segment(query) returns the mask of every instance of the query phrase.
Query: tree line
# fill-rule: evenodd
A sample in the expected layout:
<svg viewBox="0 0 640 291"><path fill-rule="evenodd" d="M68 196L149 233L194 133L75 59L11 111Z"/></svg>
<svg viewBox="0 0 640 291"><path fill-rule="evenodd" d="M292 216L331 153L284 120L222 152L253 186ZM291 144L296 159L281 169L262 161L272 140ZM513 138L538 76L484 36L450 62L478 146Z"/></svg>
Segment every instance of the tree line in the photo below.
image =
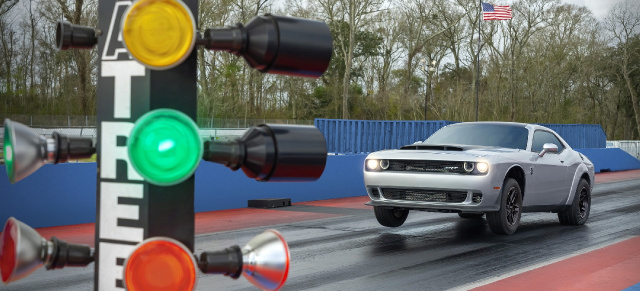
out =
<svg viewBox="0 0 640 291"><path fill-rule="evenodd" d="M602 20L585 7L562 3L558 0L515 0L508 3L513 11L513 20L482 22L478 0L417 0L397 1L373 0L199 0L197 30L247 22L257 15L268 13L324 20L331 29L334 45L332 60L324 75L317 79L262 74L252 69L236 56L197 48L198 62L198 116L206 118L292 119L335 118L378 120L436 120L473 121L476 117L476 89L479 95L478 120L488 120L545 123L590 123L601 124L610 140L640 139L640 4L632 0L616 4ZM97 49L58 51L55 46L55 24L60 18L78 25L97 27L97 0L22 0L0 0L0 114L96 115Z"/></svg>

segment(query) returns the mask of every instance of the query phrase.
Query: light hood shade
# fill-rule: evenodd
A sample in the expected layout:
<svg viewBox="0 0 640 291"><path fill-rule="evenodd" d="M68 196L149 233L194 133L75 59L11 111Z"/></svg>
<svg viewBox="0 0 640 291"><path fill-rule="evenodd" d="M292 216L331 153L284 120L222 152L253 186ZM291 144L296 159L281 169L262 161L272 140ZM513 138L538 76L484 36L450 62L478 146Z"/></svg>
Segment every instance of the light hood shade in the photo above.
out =
<svg viewBox="0 0 640 291"><path fill-rule="evenodd" d="M24 278L43 265L41 258L42 248L46 247L47 242L34 229L12 217L10 217L7 221L4 227L0 243L0 269L2 276L2 281L6 284Z"/></svg>
<svg viewBox="0 0 640 291"><path fill-rule="evenodd" d="M44 265L47 270L62 268L66 266L85 266L94 261L93 251L88 245L74 244L68 243L53 237L48 241L41 237L37 231L24 223L10 216L6 223L0 238L0 271L3 283L7 284L25 277L40 267Z"/></svg>
<svg viewBox="0 0 640 291"><path fill-rule="evenodd" d="M243 257L243 276L254 285L264 290L278 290L284 285L287 279L290 265L290 255L288 245L280 233L275 230L268 230L250 240L242 249Z"/></svg>
<svg viewBox="0 0 640 291"><path fill-rule="evenodd" d="M91 157L96 151L91 138L75 137L69 137L65 135L54 132L51 137L46 138L39 135L29 127L20 123L5 119L4 146L4 157L8 176L11 183L19 181L28 176L46 163L51 163L55 164L65 162L72 158L78 159Z"/></svg>
<svg viewBox="0 0 640 291"><path fill-rule="evenodd" d="M247 280L257 287L263 290L278 290L284 285L287 279L290 265L290 255L288 246L282 235L277 231L272 229L264 232L250 240L244 247L234 246L228 248L220 251L209 252L205 252L201 254L198 266L202 272L212 274L221 274L236 279L242 274Z"/></svg>
<svg viewBox="0 0 640 291"><path fill-rule="evenodd" d="M84 26L76 25L63 21L58 21L56 28L56 45L59 50L66 50L71 48L88 49L93 48L97 42L97 36L99 33L93 28Z"/></svg>
<svg viewBox="0 0 640 291"><path fill-rule="evenodd" d="M205 142L204 160L225 165L233 170L242 169L246 176L259 181L302 182L317 180L322 174L326 165L327 151L325 138L319 130L312 126L290 125L271 125L260 125L249 129L241 138L231 141L209 141Z"/></svg>
<svg viewBox="0 0 640 291"><path fill-rule="evenodd" d="M46 139L40 136L27 126L20 123L14 122L5 118L4 127L4 157L8 176L11 183L19 181L28 176L46 163Z"/></svg>
<svg viewBox="0 0 640 291"><path fill-rule="evenodd" d="M244 58L250 66L264 73L289 75L316 78L320 77L327 69L331 59L333 47L332 35L330 29L324 22L300 18L270 15L268 14L263 16L257 16L244 26L240 23L233 27L208 29L204 32L202 43L205 48L212 50L224 50Z"/></svg>

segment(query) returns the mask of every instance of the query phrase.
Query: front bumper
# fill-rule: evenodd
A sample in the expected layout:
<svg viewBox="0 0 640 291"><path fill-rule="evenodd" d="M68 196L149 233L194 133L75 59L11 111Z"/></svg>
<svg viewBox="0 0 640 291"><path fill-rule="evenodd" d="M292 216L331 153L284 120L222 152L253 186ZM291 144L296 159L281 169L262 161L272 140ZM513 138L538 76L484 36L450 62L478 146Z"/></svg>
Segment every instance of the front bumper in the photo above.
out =
<svg viewBox="0 0 640 291"><path fill-rule="evenodd" d="M440 211L467 212L472 213L498 211L500 206L500 196L503 177L497 179L495 174L490 173L486 175L469 175L442 173L418 173L396 172L376 172L364 171L364 177L365 187L371 201L365 204L373 206ZM409 193L436 193L432 196L426 195L408 196L397 200L398 194L385 196L385 192L390 193L392 189L399 190ZM456 192L458 196L466 194L458 199L448 199L450 192ZM420 201L424 196L435 197L426 199L427 201ZM479 195L482 199L478 202ZM389 199L393 196L397 199Z"/></svg>

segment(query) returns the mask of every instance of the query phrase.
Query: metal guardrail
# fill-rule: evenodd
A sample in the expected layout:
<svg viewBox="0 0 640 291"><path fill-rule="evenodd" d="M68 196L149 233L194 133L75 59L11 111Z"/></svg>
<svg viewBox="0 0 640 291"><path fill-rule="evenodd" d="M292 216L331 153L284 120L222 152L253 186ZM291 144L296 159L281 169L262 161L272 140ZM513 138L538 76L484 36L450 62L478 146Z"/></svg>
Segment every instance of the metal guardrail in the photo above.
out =
<svg viewBox="0 0 640 291"><path fill-rule="evenodd" d="M609 148L619 148L640 160L640 141L628 140L621 140L619 141L607 141L606 143L606 147Z"/></svg>

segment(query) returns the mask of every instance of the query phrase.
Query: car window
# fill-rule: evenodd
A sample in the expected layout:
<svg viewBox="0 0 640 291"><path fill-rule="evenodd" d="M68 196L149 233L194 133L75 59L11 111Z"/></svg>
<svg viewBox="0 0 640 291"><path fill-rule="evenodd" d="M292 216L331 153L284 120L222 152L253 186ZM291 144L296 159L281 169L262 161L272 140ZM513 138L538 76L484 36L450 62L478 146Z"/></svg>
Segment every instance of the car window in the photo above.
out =
<svg viewBox="0 0 640 291"><path fill-rule="evenodd" d="M555 144L558 148L558 153L562 152L565 147L555 135L546 131L538 130L534 132L532 147L532 152L541 152L545 143L551 143Z"/></svg>
<svg viewBox="0 0 640 291"><path fill-rule="evenodd" d="M429 144L446 145L458 144L459 145L468 145L491 146L526 150L528 135L528 129L520 125L504 124L466 124L461 124L451 125L440 129L424 142Z"/></svg>

